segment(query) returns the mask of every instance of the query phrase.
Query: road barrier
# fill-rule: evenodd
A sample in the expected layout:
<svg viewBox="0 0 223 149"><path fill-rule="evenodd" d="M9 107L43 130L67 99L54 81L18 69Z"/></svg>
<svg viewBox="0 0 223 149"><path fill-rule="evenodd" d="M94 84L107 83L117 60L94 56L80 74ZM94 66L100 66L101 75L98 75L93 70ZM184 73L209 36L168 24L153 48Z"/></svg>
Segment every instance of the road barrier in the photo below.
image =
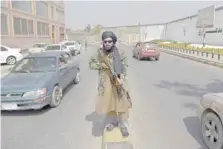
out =
<svg viewBox="0 0 223 149"><path fill-rule="evenodd" d="M223 60L223 49L211 48L207 48L190 46L189 44L181 43L172 43L168 44L164 43L164 44L161 43L157 45L161 46L160 47L175 51L183 53L195 55L199 56L213 59L218 60Z"/></svg>
<svg viewBox="0 0 223 149"><path fill-rule="evenodd" d="M190 46L190 44L184 43L158 43L159 47L161 47L161 50L167 53L175 55L186 58L200 62L209 64L221 67L223 67L223 49L211 48L205 47L207 48Z"/></svg>

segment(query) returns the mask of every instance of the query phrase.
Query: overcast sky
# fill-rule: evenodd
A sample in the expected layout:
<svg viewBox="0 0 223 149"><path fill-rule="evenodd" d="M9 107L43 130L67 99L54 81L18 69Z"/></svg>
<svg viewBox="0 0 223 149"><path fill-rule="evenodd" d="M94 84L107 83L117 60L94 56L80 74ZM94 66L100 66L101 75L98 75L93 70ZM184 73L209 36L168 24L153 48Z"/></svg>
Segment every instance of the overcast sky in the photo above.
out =
<svg viewBox="0 0 223 149"><path fill-rule="evenodd" d="M133 1L129 2L123 1L115 1L111 2L107 1L88 1L90 2L84 1L66 1L65 4L66 26L73 29L79 29L84 28L87 24L91 24L91 26L98 24L105 26L113 26L130 25L139 24L137 23L145 24L158 23L162 23L195 14L197 13L198 9L213 5L218 6L223 6L223 1L174 1L170 2L164 1L163 2L159 1L149 1L139 2Z"/></svg>

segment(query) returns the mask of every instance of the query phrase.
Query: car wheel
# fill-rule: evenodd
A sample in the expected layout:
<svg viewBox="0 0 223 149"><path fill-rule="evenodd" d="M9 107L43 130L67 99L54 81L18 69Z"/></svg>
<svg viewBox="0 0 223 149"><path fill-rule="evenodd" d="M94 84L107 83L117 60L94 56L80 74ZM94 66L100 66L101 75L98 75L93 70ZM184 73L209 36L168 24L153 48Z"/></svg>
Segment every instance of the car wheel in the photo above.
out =
<svg viewBox="0 0 223 149"><path fill-rule="evenodd" d="M55 108L53 107L58 107L56 106L60 105L62 98L62 90L58 85L56 86L55 86L53 90L51 102L50 103L50 107Z"/></svg>
<svg viewBox="0 0 223 149"><path fill-rule="evenodd" d="M138 53L137 58L139 60L141 60L140 55Z"/></svg>
<svg viewBox="0 0 223 149"><path fill-rule="evenodd" d="M159 57L156 57L155 60L158 61L159 59Z"/></svg>
<svg viewBox="0 0 223 149"><path fill-rule="evenodd" d="M6 59L6 63L9 65L14 65L16 62L16 57L12 56L10 56Z"/></svg>
<svg viewBox="0 0 223 149"><path fill-rule="evenodd" d="M211 112L209 112L202 117L201 121L202 129L202 133L203 139L206 145L209 149L222 149L223 145L223 126L221 121L217 115Z"/></svg>
<svg viewBox="0 0 223 149"><path fill-rule="evenodd" d="M76 50L75 52L74 50L74 56L78 55L77 54Z"/></svg>
<svg viewBox="0 0 223 149"><path fill-rule="evenodd" d="M74 84L78 84L80 81L80 70L78 68L75 79L73 81Z"/></svg>

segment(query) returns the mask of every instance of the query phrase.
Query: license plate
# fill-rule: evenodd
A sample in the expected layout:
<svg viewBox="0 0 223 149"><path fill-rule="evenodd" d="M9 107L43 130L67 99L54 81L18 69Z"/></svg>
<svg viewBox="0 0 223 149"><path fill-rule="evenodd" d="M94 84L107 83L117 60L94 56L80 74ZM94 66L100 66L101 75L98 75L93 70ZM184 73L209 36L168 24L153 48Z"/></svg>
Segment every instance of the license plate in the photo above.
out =
<svg viewBox="0 0 223 149"><path fill-rule="evenodd" d="M17 104L11 103L6 103L8 104L2 103L1 106L2 110L13 110L18 108Z"/></svg>

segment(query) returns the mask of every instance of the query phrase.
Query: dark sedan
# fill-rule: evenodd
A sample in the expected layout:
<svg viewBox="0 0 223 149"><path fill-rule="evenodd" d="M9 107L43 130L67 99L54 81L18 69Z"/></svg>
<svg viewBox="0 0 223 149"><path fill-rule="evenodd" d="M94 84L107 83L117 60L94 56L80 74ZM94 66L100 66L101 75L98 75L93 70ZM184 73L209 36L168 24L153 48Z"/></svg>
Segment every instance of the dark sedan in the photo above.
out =
<svg viewBox="0 0 223 149"><path fill-rule="evenodd" d="M47 105L51 107L57 107L61 103L63 90L65 88L72 82L75 84L79 83L80 79L80 74L79 61L76 59L72 59L69 54L63 51L53 51L49 52L44 52L31 54L24 58L20 61L12 68L10 73L1 79L2 86L1 87L1 110L19 110L36 109L40 109Z"/></svg>

